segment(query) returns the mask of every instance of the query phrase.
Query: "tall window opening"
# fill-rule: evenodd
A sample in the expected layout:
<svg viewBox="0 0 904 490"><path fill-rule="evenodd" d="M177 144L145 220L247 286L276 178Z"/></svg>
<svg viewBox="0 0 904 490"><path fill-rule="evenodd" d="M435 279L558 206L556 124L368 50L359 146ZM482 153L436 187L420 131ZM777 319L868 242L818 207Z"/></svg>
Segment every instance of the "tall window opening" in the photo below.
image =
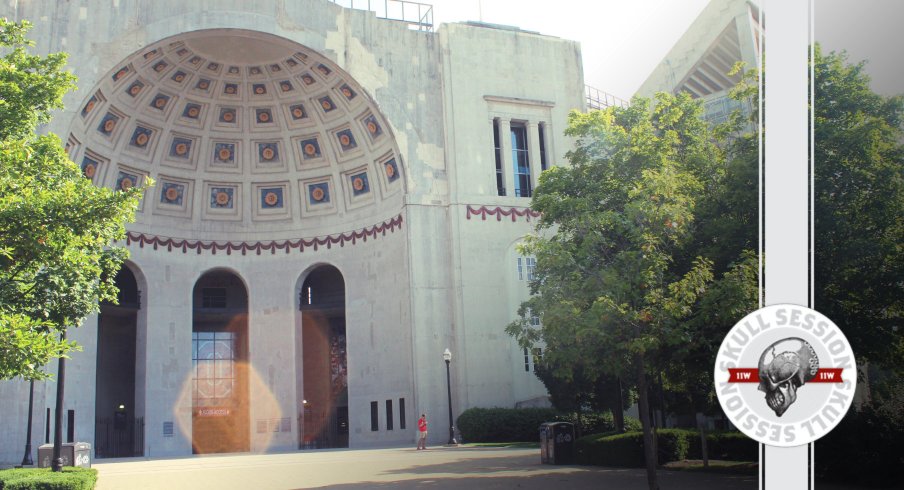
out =
<svg viewBox="0 0 904 490"><path fill-rule="evenodd" d="M298 291L298 304L300 312L300 324L296 333L296 349L300 354L296 361L296 377L299 396L298 414L299 432L298 448L327 448L348 447L350 418L349 413L346 343L345 286L341 272L333 266L325 265L313 269L306 277Z"/></svg>
<svg viewBox="0 0 904 490"><path fill-rule="evenodd" d="M392 400L385 400L386 414L386 430L393 430L393 411Z"/></svg>
<svg viewBox="0 0 904 490"><path fill-rule="evenodd" d="M136 367L138 363L139 343L138 317L141 308L140 295L136 278L128 266L123 265L114 280L119 290L116 304L102 301L98 318L95 396L95 431L94 444L95 458L134 457L144 455L144 426L143 409L139 409L136 402ZM67 425L71 431L74 427L74 420Z"/></svg>
<svg viewBox="0 0 904 490"><path fill-rule="evenodd" d="M512 156L513 164L515 190L514 195L518 197L531 197L532 192L527 134L526 126L523 124L518 124L512 123L511 128Z"/></svg>
<svg viewBox="0 0 904 490"><path fill-rule="evenodd" d="M204 274L195 284L193 295L192 356L192 444L194 453L246 452L250 450L250 406L247 371L248 353L248 294L243 283L237 275L228 271L216 270Z"/></svg>
<svg viewBox="0 0 904 490"><path fill-rule="evenodd" d="M532 281L535 277L536 261L536 257L526 257L525 260L526 264L527 280Z"/></svg>
<svg viewBox="0 0 904 490"><path fill-rule="evenodd" d="M499 119L493 119L493 133L495 153L495 171L497 191L497 195L502 196L506 195L504 180L502 161L502 149L500 136Z"/></svg>
<svg viewBox="0 0 904 490"><path fill-rule="evenodd" d="M533 369L536 373L538 364L542 363L542 348L538 347L534 347L532 351L533 359L532 357L533 365Z"/></svg>

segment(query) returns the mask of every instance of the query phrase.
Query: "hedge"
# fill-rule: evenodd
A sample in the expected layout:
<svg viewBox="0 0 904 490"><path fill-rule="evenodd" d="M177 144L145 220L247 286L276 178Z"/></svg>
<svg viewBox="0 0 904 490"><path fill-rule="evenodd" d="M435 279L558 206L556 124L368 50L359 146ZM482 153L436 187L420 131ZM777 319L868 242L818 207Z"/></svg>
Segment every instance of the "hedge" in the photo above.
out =
<svg viewBox="0 0 904 490"><path fill-rule="evenodd" d="M613 417L610 412L583 412L580 418L581 421L582 435L599 434L607 433L612 434L617 433ZM640 431L642 428L640 421L636 418L625 416L625 432ZM571 413L563 416L565 420L577 424L577 413Z"/></svg>
<svg viewBox="0 0 904 490"><path fill-rule="evenodd" d="M888 402L866 405L859 411L852 408L838 426L815 444L815 471L817 480L840 482L847 482L858 485L886 488L900 488L904 479L904 404L899 399Z"/></svg>
<svg viewBox="0 0 904 490"><path fill-rule="evenodd" d="M64 467L62 472L58 473L52 472L50 468L35 469L31 468L0 470L0 490L93 490L97 479L97 473L95 469L75 467Z"/></svg>
<svg viewBox="0 0 904 490"><path fill-rule="evenodd" d="M564 419L555 409L531 408L516 409L500 408L472 408L465 411L458 417L457 426L465 442L532 442L539 441L539 427L542 423Z"/></svg>
<svg viewBox="0 0 904 490"><path fill-rule="evenodd" d="M757 442L740 432L716 432L707 434L707 450L709 459L732 461L758 461L759 455L759 447ZM702 459L701 443L698 431L691 431L694 435L689 439L690 447L688 459Z"/></svg>
<svg viewBox="0 0 904 490"><path fill-rule="evenodd" d="M456 426L461 433L463 440L467 442L539 442L539 426L546 422L559 421L578 422L576 413L564 414L553 409L535 408L472 408L465 411L458 417ZM616 431L612 415L607 413L581 413L581 425L583 434L612 433ZM626 417L625 424L627 430L640 430L640 423L637 419Z"/></svg>
<svg viewBox="0 0 904 490"><path fill-rule="evenodd" d="M642 431L620 434L601 434L588 436L578 439L576 443L577 463L582 464L621 467L641 467L645 466ZM687 459L701 459L699 431L683 429L659 429L657 434L658 464ZM747 461L757 461L757 445L754 441L739 433L712 433L707 435L709 458L716 459Z"/></svg>

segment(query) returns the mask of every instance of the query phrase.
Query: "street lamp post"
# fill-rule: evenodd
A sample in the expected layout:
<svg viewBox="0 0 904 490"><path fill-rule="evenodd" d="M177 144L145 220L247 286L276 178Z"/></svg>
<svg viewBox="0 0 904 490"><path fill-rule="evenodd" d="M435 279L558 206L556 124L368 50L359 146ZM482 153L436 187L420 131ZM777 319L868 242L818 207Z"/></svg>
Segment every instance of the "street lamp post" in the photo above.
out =
<svg viewBox="0 0 904 490"><path fill-rule="evenodd" d="M447 384L448 402L449 424L449 439L448 444L453 445L457 444L454 434L453 416L452 411L451 390L450 367L452 356L451 352L447 347L443 353L443 358L446 364L447 370Z"/></svg>
<svg viewBox="0 0 904 490"><path fill-rule="evenodd" d="M31 444L32 434L33 408L34 380L30 380L29 395L29 401L27 423L25 453L20 466L31 466L34 464L31 456L32 448L32 442Z"/></svg>
<svg viewBox="0 0 904 490"><path fill-rule="evenodd" d="M51 467L53 472L61 472L63 467L63 460L61 452L62 448L62 417L65 374L65 356L60 356L58 363L57 383L54 428L54 440ZM64 329L60 336L61 341L66 341L66 332Z"/></svg>

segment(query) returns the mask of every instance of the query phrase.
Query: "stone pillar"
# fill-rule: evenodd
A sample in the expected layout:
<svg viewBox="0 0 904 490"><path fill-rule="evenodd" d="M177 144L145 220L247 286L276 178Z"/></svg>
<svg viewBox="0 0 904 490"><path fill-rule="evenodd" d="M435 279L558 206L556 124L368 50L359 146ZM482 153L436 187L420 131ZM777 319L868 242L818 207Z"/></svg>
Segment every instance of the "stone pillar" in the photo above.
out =
<svg viewBox="0 0 904 490"><path fill-rule="evenodd" d="M528 152L530 173L532 193L538 184L538 178L541 171L540 142L539 124L535 121L532 121L527 124L527 136Z"/></svg>
<svg viewBox="0 0 904 490"><path fill-rule="evenodd" d="M496 138L499 137L500 153L500 158L502 151L501 147L502 145L501 135L497 135L496 118L492 117L489 120L489 126L490 134L493 135L491 140L492 154L492 165L491 172L492 192L494 195L498 195L498 187L496 183ZM504 177L502 185L505 186ZM501 158L500 159L500 165L502 165ZM504 166L500 168L504 168Z"/></svg>
<svg viewBox="0 0 904 490"><path fill-rule="evenodd" d="M511 133L511 120L499 118L500 141L502 149L502 166L506 196L515 196L514 174L512 154Z"/></svg>
<svg viewBox="0 0 904 490"><path fill-rule="evenodd" d="M141 269L147 281L148 291L142 294L142 307L146 308L145 351L144 369L145 379L143 392L145 423L144 448L146 457L154 458L191 455L192 451L192 400L191 396L192 360L192 291L198 275L195 268L186 264L168 265L148 249L139 249L131 248L133 260ZM136 365L136 374L140 370ZM136 393L136 398L143 396Z"/></svg>

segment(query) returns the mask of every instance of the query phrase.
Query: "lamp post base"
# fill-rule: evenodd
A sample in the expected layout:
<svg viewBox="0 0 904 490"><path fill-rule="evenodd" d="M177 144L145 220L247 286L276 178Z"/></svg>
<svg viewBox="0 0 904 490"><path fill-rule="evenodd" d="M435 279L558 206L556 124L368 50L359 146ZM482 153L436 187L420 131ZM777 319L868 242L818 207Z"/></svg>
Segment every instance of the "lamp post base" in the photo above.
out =
<svg viewBox="0 0 904 490"><path fill-rule="evenodd" d="M20 466L33 466L34 464L31 456L32 448L30 442L26 447L24 456Z"/></svg>

